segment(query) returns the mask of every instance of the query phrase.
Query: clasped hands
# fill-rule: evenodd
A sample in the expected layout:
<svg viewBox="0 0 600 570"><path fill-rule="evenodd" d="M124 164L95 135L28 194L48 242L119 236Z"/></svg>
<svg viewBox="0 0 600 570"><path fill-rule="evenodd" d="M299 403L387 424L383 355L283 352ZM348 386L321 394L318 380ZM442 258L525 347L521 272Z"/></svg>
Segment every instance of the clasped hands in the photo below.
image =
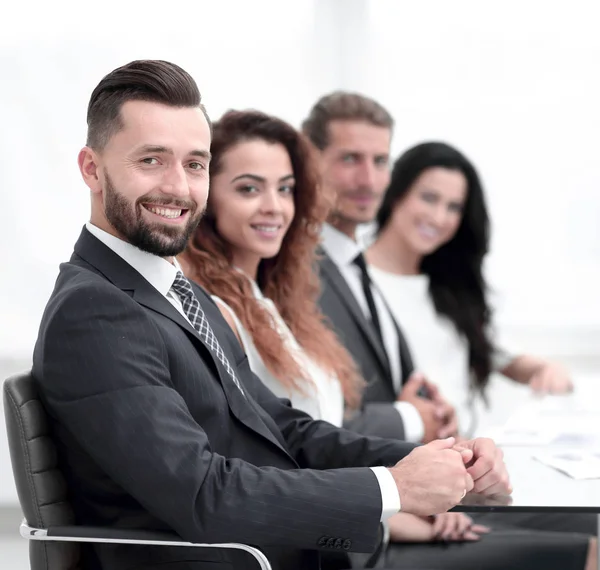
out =
<svg viewBox="0 0 600 570"><path fill-rule="evenodd" d="M414 372L407 381L398 397L398 401L403 401L412 404L418 412L423 422L424 432L423 443L452 436L456 436L458 432L458 423L455 409L448 401L444 399L436 385L431 382L420 372ZM427 392L427 397L421 396L422 391Z"/></svg>
<svg viewBox="0 0 600 570"><path fill-rule="evenodd" d="M469 491L487 496L511 494L512 490L502 452L491 439L481 438L457 443L453 436L442 440L436 440L415 449L390 469L396 483L401 503L401 511L424 517L442 513L457 505Z"/></svg>

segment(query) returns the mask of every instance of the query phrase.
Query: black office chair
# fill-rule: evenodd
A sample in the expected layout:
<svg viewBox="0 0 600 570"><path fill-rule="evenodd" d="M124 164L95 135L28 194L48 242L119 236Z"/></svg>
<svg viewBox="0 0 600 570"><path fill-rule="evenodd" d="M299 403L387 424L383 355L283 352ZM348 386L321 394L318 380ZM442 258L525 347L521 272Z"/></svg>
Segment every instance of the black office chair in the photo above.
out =
<svg viewBox="0 0 600 570"><path fill-rule="evenodd" d="M20 504L25 518L20 527L20 535L29 540L30 570L77 570L81 569L79 542L144 544L156 546L236 549L245 551L253 557L261 570L272 570L269 561L261 551L253 547L236 543L214 544L201 544L184 542L175 534L141 530L137 531L75 525L73 510L68 501L66 484L58 465L56 449L51 437L46 413L39 398L36 384L30 373L10 377L4 383L4 407L12 466Z"/></svg>

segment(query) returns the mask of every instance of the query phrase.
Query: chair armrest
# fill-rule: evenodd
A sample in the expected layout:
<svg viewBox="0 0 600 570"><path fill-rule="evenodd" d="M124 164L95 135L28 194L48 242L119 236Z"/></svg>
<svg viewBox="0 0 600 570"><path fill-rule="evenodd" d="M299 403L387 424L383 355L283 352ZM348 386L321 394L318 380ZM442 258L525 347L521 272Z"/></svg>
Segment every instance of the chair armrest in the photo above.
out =
<svg viewBox="0 0 600 570"><path fill-rule="evenodd" d="M176 535L172 533L153 531L106 528L106 527L70 526L57 526L44 529L32 527L24 520L20 526L20 533L22 537L31 540L96 543L111 543L177 547L214 548L243 550L248 553L255 559L261 570L272 570L269 562L265 555L258 549L244 544L234 543L224 543L212 544L192 543L183 541Z"/></svg>
<svg viewBox="0 0 600 570"><path fill-rule="evenodd" d="M390 539L390 534L389 525L387 521L388 520L381 522L382 526L383 533L382 542L382 547L384 552L386 551L389 545Z"/></svg>
<svg viewBox="0 0 600 570"><path fill-rule="evenodd" d="M377 567L379 560L384 557L389 545L390 535L389 526L387 521L381 521L379 529L380 541L376 549L364 563L364 568L368 569Z"/></svg>

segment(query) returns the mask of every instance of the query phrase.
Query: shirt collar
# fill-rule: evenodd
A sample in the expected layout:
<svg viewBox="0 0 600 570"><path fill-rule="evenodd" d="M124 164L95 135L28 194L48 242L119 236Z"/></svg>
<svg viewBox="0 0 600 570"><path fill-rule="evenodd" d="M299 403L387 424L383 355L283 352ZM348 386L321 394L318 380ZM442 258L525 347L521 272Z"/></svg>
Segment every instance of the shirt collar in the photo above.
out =
<svg viewBox="0 0 600 570"><path fill-rule="evenodd" d="M353 261L363 250L362 246L343 233L338 230L329 224L324 224L321 233L322 241L321 245L327 254L335 264L341 267L352 264Z"/></svg>
<svg viewBox="0 0 600 570"><path fill-rule="evenodd" d="M156 289L165 297L171 288L177 273L180 269L178 262L174 258L174 265L170 263L165 259L141 250L129 243L108 233L87 221L86 229L136 270Z"/></svg>

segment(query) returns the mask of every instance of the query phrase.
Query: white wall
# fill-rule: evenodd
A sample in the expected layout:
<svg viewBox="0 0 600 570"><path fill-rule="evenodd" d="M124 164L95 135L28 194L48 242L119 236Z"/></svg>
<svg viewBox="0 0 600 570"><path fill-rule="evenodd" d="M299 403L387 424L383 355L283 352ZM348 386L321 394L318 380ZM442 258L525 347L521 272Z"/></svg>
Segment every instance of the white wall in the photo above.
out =
<svg viewBox="0 0 600 570"><path fill-rule="evenodd" d="M427 139L441 139L459 146L476 163L485 184L493 221L493 243L487 266L489 278L498 295L498 321L511 344L528 344L542 349L549 344L565 352L593 349L600 353L600 223L600 139L600 36L597 29L600 5L593 0L564 3L535 0L492 3L475 0L425 0L418 2L399 0L373 0L364 2L367 57L356 58L355 76L346 78L346 87L366 92L386 105L398 121L393 147L394 157L407 147Z"/></svg>

